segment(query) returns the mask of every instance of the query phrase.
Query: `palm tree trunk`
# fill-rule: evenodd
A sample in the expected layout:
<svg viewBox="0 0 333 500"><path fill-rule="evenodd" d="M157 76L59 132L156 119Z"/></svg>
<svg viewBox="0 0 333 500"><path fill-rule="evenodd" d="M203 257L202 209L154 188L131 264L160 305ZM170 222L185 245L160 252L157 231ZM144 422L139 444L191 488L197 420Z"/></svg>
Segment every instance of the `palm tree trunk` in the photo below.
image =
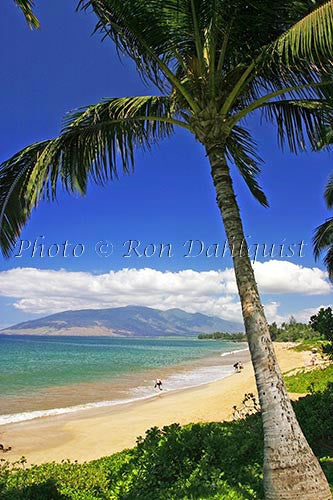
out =
<svg viewBox="0 0 333 500"><path fill-rule="evenodd" d="M317 459L308 444L301 430L292 407L277 361L264 312L247 249L240 215L223 147L214 148L205 147L211 163L211 172L217 195L217 202L220 209L230 248L233 248L233 259L235 272L242 308L243 317L251 355L261 407L264 432L264 487L266 500L320 500L332 499L327 481Z"/></svg>

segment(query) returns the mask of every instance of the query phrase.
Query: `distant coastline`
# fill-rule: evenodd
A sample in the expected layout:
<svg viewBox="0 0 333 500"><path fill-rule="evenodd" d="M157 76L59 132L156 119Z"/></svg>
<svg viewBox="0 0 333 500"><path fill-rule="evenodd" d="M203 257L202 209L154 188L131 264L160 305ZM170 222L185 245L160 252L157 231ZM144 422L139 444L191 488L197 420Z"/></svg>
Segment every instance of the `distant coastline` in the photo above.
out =
<svg viewBox="0 0 333 500"><path fill-rule="evenodd" d="M213 340L226 341L243 342L247 342L247 335L242 332L233 333L223 332L215 332L213 333L207 333L209 334L203 333L198 335L198 339L201 340Z"/></svg>

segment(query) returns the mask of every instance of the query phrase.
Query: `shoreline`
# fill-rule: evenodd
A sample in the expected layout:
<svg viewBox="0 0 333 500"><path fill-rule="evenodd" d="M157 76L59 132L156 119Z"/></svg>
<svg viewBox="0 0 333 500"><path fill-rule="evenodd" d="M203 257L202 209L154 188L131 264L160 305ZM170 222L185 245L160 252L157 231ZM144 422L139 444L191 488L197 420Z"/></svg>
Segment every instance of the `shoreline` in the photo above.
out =
<svg viewBox="0 0 333 500"><path fill-rule="evenodd" d="M25 456L29 464L37 464L53 461L59 462L64 459L77 460L81 462L96 459L135 445L137 436L144 434L147 429L154 426L163 426L176 422L182 425L195 422L202 422L228 420L232 419L232 407L240 404L245 393L256 392L252 364L247 362L241 374L235 373L217 381L194 387L161 393L147 399L101 408L94 408L69 414L50 416L18 423L7 424L0 427L1 441L7 446L12 446L12 450L1 457L12 462ZM301 366L309 359L307 351L297 352L287 349L285 345L274 344L282 372Z"/></svg>
<svg viewBox="0 0 333 500"><path fill-rule="evenodd" d="M0 419L0 433L3 426L8 424L26 421L47 416L52 416L73 413L95 408L111 407L152 398L157 395L157 391L153 389L154 382L158 377L163 380L163 393L173 392L179 390L200 386L224 378L234 371L232 366L237 359L244 363L249 360L249 354L248 347L227 351L217 348L215 353L210 353L196 359L188 360L178 364L149 369L123 374L118 378L107 380L98 380L87 383L69 384L44 388L32 394L0 399L1 414Z"/></svg>

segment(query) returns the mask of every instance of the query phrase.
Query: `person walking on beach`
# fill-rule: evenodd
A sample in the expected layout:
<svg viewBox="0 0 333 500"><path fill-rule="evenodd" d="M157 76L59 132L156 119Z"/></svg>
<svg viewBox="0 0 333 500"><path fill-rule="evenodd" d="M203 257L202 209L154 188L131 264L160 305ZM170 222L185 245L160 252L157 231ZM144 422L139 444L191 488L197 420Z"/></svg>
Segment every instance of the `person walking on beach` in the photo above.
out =
<svg viewBox="0 0 333 500"><path fill-rule="evenodd" d="M158 388L161 392L162 390L162 381L160 379L156 379L155 383L154 388Z"/></svg>
<svg viewBox="0 0 333 500"><path fill-rule="evenodd" d="M239 373L240 371L239 366L239 362L236 362L233 366L235 370L236 373Z"/></svg>
<svg viewBox="0 0 333 500"><path fill-rule="evenodd" d="M237 361L233 366L236 372L236 373L240 373L243 368L243 366L241 362L239 361Z"/></svg>

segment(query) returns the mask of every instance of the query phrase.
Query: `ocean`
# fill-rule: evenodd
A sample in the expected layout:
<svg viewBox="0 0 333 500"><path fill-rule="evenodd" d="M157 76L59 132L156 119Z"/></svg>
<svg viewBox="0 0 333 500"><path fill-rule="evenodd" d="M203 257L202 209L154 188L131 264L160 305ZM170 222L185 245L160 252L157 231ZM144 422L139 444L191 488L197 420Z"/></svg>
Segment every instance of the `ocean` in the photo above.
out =
<svg viewBox="0 0 333 500"><path fill-rule="evenodd" d="M225 341L199 340L195 338L172 338L168 337L150 338L73 337L0 335L0 425L27 420L44 416L73 412L88 408L110 406L156 396L158 389L154 389L154 379L162 378L164 392L197 386L223 378L232 373L235 355L244 360L248 354L245 344Z"/></svg>

